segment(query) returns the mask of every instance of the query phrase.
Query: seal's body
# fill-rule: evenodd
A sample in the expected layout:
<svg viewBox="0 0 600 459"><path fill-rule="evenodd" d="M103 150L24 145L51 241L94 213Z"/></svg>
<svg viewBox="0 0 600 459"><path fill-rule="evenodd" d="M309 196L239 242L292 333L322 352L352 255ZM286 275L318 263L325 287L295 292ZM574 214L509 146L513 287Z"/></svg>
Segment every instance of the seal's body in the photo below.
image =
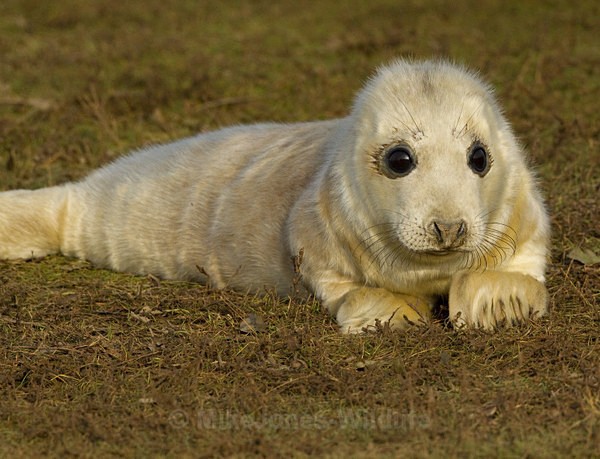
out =
<svg viewBox="0 0 600 459"><path fill-rule="evenodd" d="M382 321L397 327L427 319L438 295L449 295L450 318L456 323L490 328L504 322L516 322L546 311L547 295L543 284L549 233L548 218L522 152L486 85L465 70L443 62L410 63L401 60L381 69L358 96L349 117L330 121L287 125L267 124L229 128L134 153L98 170L83 181L34 191L0 192L0 258L32 258L59 251L115 270L208 282L215 287L248 290L276 289L281 294L290 294L297 279L335 315L342 330L354 332Z"/></svg>

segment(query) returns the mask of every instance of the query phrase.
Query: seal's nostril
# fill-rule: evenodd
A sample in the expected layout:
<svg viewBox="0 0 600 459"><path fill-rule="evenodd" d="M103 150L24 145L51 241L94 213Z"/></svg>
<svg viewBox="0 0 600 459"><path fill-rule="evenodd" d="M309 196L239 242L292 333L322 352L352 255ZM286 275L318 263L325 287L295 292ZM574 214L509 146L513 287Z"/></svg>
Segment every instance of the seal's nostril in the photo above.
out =
<svg viewBox="0 0 600 459"><path fill-rule="evenodd" d="M433 222L433 225L434 229L438 242L443 242L443 238L444 239L442 231L438 225L438 223L437 222Z"/></svg>
<svg viewBox="0 0 600 459"><path fill-rule="evenodd" d="M430 230L433 234L439 244L443 247L457 246L461 244L467 232L467 226L465 220L460 220L448 222L439 220L434 220L429 226Z"/></svg>

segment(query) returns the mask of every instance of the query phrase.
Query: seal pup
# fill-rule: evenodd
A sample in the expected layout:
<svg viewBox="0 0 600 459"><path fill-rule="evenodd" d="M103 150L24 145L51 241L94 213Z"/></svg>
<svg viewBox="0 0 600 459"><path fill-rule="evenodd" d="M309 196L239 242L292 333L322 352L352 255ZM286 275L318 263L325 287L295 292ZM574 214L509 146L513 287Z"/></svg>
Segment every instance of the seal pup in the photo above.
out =
<svg viewBox="0 0 600 459"><path fill-rule="evenodd" d="M348 116L335 120L295 124L262 124L228 128L136 152L92 173L82 181L33 191L22 190L0 193L0 257L7 259L40 257L56 252L89 260L99 266L134 273L205 282L215 287L248 291L272 288L287 296L298 279L335 316L342 332L357 332L384 322L397 329L428 320L438 296L448 296L450 318L455 325L489 328L516 323L547 312L547 296L544 280L550 226L543 202L523 152L488 87L473 73L444 61L411 62L399 60L379 69L357 96Z"/></svg>

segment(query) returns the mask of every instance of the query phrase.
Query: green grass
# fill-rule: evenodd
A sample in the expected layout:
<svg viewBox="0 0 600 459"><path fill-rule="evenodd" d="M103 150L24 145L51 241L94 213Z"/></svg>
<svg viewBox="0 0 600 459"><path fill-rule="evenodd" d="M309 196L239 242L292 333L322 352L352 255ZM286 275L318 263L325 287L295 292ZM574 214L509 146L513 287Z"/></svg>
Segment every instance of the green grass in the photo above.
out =
<svg viewBox="0 0 600 459"><path fill-rule="evenodd" d="M210 291L200 285L161 281L94 269L86 263L54 256L37 262L0 262L0 456L256 456L589 457L600 455L600 266L571 262L566 255L573 246L600 249L600 76L600 7L596 1L501 2L495 1L245 2L189 1L101 2L4 0L0 5L0 189L35 188L81 178L91 170L135 148L233 124L273 121L291 122L345 116L355 93L376 67L396 57L447 57L477 69L493 84L511 122L537 168L553 221L553 247L548 279L552 310L548 319L491 335L479 331L455 332L436 323L424 329L350 337L339 335L332 319L314 302L302 303ZM266 330L256 334L241 334L239 324L251 311L265 318Z"/></svg>

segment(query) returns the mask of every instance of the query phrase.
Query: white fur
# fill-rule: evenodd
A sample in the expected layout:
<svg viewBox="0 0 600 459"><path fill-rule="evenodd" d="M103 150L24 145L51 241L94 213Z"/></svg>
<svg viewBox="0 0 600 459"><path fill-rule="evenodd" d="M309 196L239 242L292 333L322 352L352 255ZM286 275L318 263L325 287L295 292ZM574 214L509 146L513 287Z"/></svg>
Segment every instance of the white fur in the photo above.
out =
<svg viewBox="0 0 600 459"><path fill-rule="evenodd" d="M379 71L358 95L351 113L345 118L330 121L288 125L268 124L229 128L131 154L95 172L81 182L35 191L0 193L0 258L40 257L53 252L89 259L98 265L122 271L207 282L217 288L228 287L243 290L277 289L280 294L292 294L297 279L335 315L342 330L354 332L384 321L397 328L427 319L437 296L450 294L450 314L455 323L490 328L504 322L516 322L546 311L546 296L543 284L549 233L548 219L522 151L487 86L474 75L449 63L397 61ZM391 178L381 171L386 148L401 143L409 146L417 161L415 169L404 177ZM475 140L483 143L494 159L489 172L481 178L468 167L467 156ZM465 226L464 240L454 236L456 224L443 244L433 229L436 223L461 221ZM299 272L294 272L292 258L299 255ZM501 288L514 285L507 298ZM491 271L493 276L476 277Z"/></svg>

